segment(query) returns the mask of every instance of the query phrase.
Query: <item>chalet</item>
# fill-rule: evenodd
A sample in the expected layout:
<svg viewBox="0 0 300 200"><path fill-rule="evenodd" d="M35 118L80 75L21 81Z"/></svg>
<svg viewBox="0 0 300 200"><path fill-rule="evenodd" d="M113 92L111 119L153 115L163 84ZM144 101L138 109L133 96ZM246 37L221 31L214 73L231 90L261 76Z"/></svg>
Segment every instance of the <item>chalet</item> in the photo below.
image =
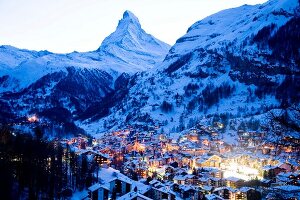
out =
<svg viewBox="0 0 300 200"><path fill-rule="evenodd" d="M277 164L278 167L282 169L284 169L284 171L289 172L291 172L293 167L292 166L291 164L284 162L286 163L281 163Z"/></svg>
<svg viewBox="0 0 300 200"><path fill-rule="evenodd" d="M275 148L276 147L272 144L265 144L261 147L263 148L261 149L263 154L268 155L272 154L271 153L271 150L272 152Z"/></svg>
<svg viewBox="0 0 300 200"><path fill-rule="evenodd" d="M169 195L169 194L166 189L162 186L157 186L159 187L152 187L149 192L149 196L150 198L159 200L164 199L168 199Z"/></svg>
<svg viewBox="0 0 300 200"><path fill-rule="evenodd" d="M219 137L219 133L216 131L212 131L211 133L211 137L214 141L215 140Z"/></svg>
<svg viewBox="0 0 300 200"><path fill-rule="evenodd" d="M88 151L84 151L83 150L82 155L93 156L94 160L100 165L108 165L111 161L109 156L100 152L95 151L91 150L86 150Z"/></svg>
<svg viewBox="0 0 300 200"><path fill-rule="evenodd" d="M101 186L98 182L97 184L95 184L88 188L89 197L93 200L98 200L99 192L99 190Z"/></svg>
<svg viewBox="0 0 300 200"><path fill-rule="evenodd" d="M235 177L229 177L225 179L226 181L226 186L229 187L236 189L234 188L240 188L244 182L243 180Z"/></svg>
<svg viewBox="0 0 300 200"><path fill-rule="evenodd" d="M216 168L205 168L206 171L207 169L209 176L216 178L221 178L219 179L223 178L223 176L224 172Z"/></svg>
<svg viewBox="0 0 300 200"><path fill-rule="evenodd" d="M201 187L203 192L205 193L203 194L211 194L212 193L214 188L211 186L205 185Z"/></svg>
<svg viewBox="0 0 300 200"><path fill-rule="evenodd" d="M163 180L168 181L172 181L175 175L172 173L165 173L163 176Z"/></svg>
<svg viewBox="0 0 300 200"><path fill-rule="evenodd" d="M175 175L173 179L174 183L176 183L182 185L186 184L185 183L186 177L183 175L176 175L176 177Z"/></svg>
<svg viewBox="0 0 300 200"><path fill-rule="evenodd" d="M216 188L213 192L215 194L225 199L235 199L235 197L237 190L230 187L218 187L220 188Z"/></svg>
<svg viewBox="0 0 300 200"><path fill-rule="evenodd" d="M185 200L191 199L195 199L198 195L198 191L194 188L190 186L184 185L179 186L180 188L180 197Z"/></svg>
<svg viewBox="0 0 300 200"><path fill-rule="evenodd" d="M107 187L102 186L98 183L97 183L93 185L88 188L88 190L89 198L93 200L99 200L99 199L101 200L108 199L110 192L109 188L105 188Z"/></svg>
<svg viewBox="0 0 300 200"><path fill-rule="evenodd" d="M144 152L146 147L144 146L146 145L139 142L136 140L135 141L133 144L127 146L127 149L130 153L131 151L140 152Z"/></svg>
<svg viewBox="0 0 300 200"><path fill-rule="evenodd" d="M212 177L208 179L208 184L211 186L215 188L224 186L225 184L225 183L222 179L218 178L216 178Z"/></svg>
<svg viewBox="0 0 300 200"><path fill-rule="evenodd" d="M198 179L198 185L202 187L206 185L208 185L209 179L210 178L206 178L202 177Z"/></svg>
<svg viewBox="0 0 300 200"><path fill-rule="evenodd" d="M261 194L260 192L255 190L254 188L247 187L243 187L241 188L240 188L238 192L236 194L236 200L261 200L262 196L261 198Z"/></svg>
<svg viewBox="0 0 300 200"><path fill-rule="evenodd" d="M146 167L140 166L142 167L138 167L135 169L135 173L137 173L138 177L143 178L147 178L147 171L148 171Z"/></svg>
<svg viewBox="0 0 300 200"><path fill-rule="evenodd" d="M264 178L275 179L277 175L281 172L285 172L286 170L276 165L275 166L269 165L267 165L262 168L263 170Z"/></svg>
<svg viewBox="0 0 300 200"><path fill-rule="evenodd" d="M164 161L163 160L162 158L156 158L154 159L149 159L149 166L154 166L155 167L162 166Z"/></svg>
<svg viewBox="0 0 300 200"><path fill-rule="evenodd" d="M198 178L196 176L191 174L188 174L184 176L185 178L185 185L193 185L194 184L194 180Z"/></svg>
<svg viewBox="0 0 300 200"><path fill-rule="evenodd" d="M109 183L109 186L110 192L114 192L113 191L117 193L117 194L121 196L122 195L126 194L126 193L130 192L132 185L131 181L130 179L126 179L122 177L117 177L116 179L112 179Z"/></svg>
<svg viewBox="0 0 300 200"><path fill-rule="evenodd" d="M100 172L99 177L101 177L99 183L97 183L88 188L89 196L91 199L104 200L109 198L110 196L115 195L120 197L130 192L132 188L132 186L134 182L123 174L119 173L119 171L111 168L102 168ZM145 191L140 193L145 193ZM145 188L147 188L146 185Z"/></svg>
<svg viewBox="0 0 300 200"><path fill-rule="evenodd" d="M221 157L216 155L211 155L213 156L207 156L209 157L205 156L196 158L196 162L195 163L196 167L220 167L221 161L222 163L222 159Z"/></svg>

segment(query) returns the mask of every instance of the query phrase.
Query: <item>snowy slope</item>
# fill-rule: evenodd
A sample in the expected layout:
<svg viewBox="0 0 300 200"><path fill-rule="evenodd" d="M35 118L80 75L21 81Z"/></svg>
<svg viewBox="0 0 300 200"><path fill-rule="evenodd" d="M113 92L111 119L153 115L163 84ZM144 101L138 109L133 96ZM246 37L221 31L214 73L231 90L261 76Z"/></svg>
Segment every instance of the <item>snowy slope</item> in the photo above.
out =
<svg viewBox="0 0 300 200"><path fill-rule="evenodd" d="M295 9L299 4L298 0L271 0L266 3L252 6L246 5L236 8L228 9L217 13L195 23L188 29L187 34L177 40L177 43L173 46L168 55L168 59L177 55L183 55L196 49L204 48L207 49L217 49L223 46L227 43L235 41L237 44L241 44L246 38L256 33L263 28L273 23L279 27L286 23L290 18L294 16L296 11Z"/></svg>
<svg viewBox="0 0 300 200"><path fill-rule="evenodd" d="M44 51L37 52L35 51L31 51L23 49L18 49L14 47L6 45L2 45L1 47L0 45L0 76L5 73L9 73L7 72L12 69L21 64L21 63L31 59L36 59L34 58L40 57L44 55L50 54L50 52Z"/></svg>
<svg viewBox="0 0 300 200"><path fill-rule="evenodd" d="M272 44L269 39L285 41L295 35L299 35L297 24L299 12L299 2L295 0L272 0L263 4L252 6L247 5L222 11L197 22L188 29L187 34L177 40L176 44L171 49L163 62L155 68L140 74L132 80L135 84L130 86L129 94L123 103L122 109L113 108L111 114L98 122L83 124L84 128L90 131L101 130L104 120L112 126L108 128L117 128L129 124L164 124L164 130L168 132L179 131L192 126L199 121L210 123L213 117L228 119L227 128L232 124L238 125L241 120L263 120L266 113L270 110L279 107L285 101L299 100L299 95L294 95L299 86L299 66L296 61L297 55L284 59L276 54L278 46ZM282 48L282 52L289 54L291 50ZM262 39L257 42L256 35L262 35ZM290 45L297 48L297 42ZM288 92L281 92L284 87ZM293 96L294 100L289 99ZM294 78L290 79L292 74ZM286 29L291 31L285 32Z"/></svg>

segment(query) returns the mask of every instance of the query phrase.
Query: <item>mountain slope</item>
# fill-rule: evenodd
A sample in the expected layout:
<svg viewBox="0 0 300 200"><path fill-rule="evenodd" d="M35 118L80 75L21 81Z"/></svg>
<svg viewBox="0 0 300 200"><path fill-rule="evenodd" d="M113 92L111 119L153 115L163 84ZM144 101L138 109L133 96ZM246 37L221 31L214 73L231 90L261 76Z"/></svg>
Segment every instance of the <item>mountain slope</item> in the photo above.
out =
<svg viewBox="0 0 300 200"><path fill-rule="evenodd" d="M245 5L238 8L227 9L217 13L197 22L188 29L187 34L180 38L172 48L167 58L175 57L178 55L183 55L194 49L198 49L203 48L208 49L217 49L230 42L236 42L235 45L241 45L244 40L251 35L256 34L263 28L272 24L276 24L277 28L283 25L291 18L297 14L295 8L299 5L298 0L283 0L279 1L275 0L270 0L264 4L251 6Z"/></svg>
<svg viewBox="0 0 300 200"><path fill-rule="evenodd" d="M271 0L264 4L252 6L245 5L240 7L222 11L197 22L189 28L187 34L180 38L170 50L164 61L154 69L143 73L133 79L129 93L122 109L116 110L104 120L113 126L109 128L121 127L127 124L165 124L164 130L171 132L180 131L194 125L199 121L210 122L216 118L226 122L227 128L236 129L241 120L263 121L264 115L270 110L281 107L285 104L291 105L300 101L299 91L300 87L299 68L299 11L299 0L285 0L281 1ZM288 45L278 45L282 41L287 41ZM93 124L84 127L92 129ZM277 50L284 47L281 52ZM290 38L295 38L292 43Z"/></svg>
<svg viewBox="0 0 300 200"><path fill-rule="evenodd" d="M0 58L4 58L0 61L0 102L2 102L6 109L10 110L17 116L25 116L32 113L38 113L41 117L46 113L53 113L54 108L56 113L69 113L70 119L66 120L83 119L92 117L97 119L109 114L109 108L119 103L127 92L126 86L130 77L136 73L153 67L158 63L162 61L169 50L169 46L148 34L142 29L137 18L130 11L126 11L123 16L118 25L115 32L106 38L98 50L84 53L75 52L66 54L57 54L44 51L37 52L35 51L23 50L8 46L1 46L0 51Z"/></svg>

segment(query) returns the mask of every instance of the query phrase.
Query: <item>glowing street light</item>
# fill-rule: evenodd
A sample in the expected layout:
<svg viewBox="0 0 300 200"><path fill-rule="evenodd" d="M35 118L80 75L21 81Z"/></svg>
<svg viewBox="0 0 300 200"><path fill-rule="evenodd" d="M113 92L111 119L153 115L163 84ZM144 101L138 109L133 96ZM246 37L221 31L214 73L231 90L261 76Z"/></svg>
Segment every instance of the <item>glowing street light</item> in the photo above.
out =
<svg viewBox="0 0 300 200"><path fill-rule="evenodd" d="M34 114L35 115L30 116L27 118L28 122L33 123L39 121L38 117Z"/></svg>

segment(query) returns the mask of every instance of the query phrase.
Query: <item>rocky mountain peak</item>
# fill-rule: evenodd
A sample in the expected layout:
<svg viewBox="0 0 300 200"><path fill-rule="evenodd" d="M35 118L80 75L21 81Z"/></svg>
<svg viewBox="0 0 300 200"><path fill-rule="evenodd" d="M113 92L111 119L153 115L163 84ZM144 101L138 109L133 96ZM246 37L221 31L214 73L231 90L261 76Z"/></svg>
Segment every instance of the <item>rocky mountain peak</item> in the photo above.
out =
<svg viewBox="0 0 300 200"><path fill-rule="evenodd" d="M119 21L119 26L122 23L129 24L133 24L137 26L137 27L141 27L140 23L137 17L130 11L126 10L123 14L123 18Z"/></svg>

